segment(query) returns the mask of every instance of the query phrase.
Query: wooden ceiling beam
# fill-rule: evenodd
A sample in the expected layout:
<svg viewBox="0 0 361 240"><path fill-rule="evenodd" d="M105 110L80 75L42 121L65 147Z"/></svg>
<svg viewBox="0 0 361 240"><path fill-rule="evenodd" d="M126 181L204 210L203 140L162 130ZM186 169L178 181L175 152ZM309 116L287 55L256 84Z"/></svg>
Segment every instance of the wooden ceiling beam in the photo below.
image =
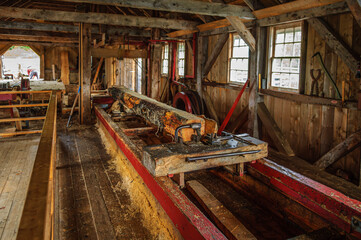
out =
<svg viewBox="0 0 361 240"><path fill-rule="evenodd" d="M361 27L361 0L346 0L348 6L352 13L352 14L354 17L359 26Z"/></svg>
<svg viewBox="0 0 361 240"><path fill-rule="evenodd" d="M122 7L127 7L144 9L161 11L174 12L193 14L198 14L205 15L226 17L229 16L236 16L247 19L255 19L249 8L247 7L236 5L232 5L221 3L215 3L205 2L190 0L144 0L140 1L128 0L60 0L64 2L86 3L95 4L110 5Z"/></svg>
<svg viewBox="0 0 361 240"><path fill-rule="evenodd" d="M4 17L8 17L20 19L37 20L66 22L70 22L89 23L96 24L115 25L120 26L160 28L169 29L194 29L198 23L193 21L181 20L158 18L151 18L136 16L125 16L117 14L95 13L87 13L73 12L59 11L47 10L33 9L29 9L9 7L0 7L0 16Z"/></svg>
<svg viewBox="0 0 361 240"><path fill-rule="evenodd" d="M227 19L239 35L245 42L249 47L252 52L255 52L256 48L256 41L254 37L250 31L249 31L245 25L241 20L239 17L227 17Z"/></svg>

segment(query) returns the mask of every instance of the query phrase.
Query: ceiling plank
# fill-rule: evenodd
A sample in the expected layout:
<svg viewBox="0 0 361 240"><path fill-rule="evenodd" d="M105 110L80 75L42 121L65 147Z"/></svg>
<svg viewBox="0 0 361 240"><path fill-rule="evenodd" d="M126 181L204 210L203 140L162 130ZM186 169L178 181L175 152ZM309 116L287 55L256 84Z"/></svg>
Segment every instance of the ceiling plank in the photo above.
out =
<svg viewBox="0 0 361 240"><path fill-rule="evenodd" d="M358 68L358 60L354 57L351 49L350 48L342 39L331 27L327 22L320 18L313 18L306 21L313 27L320 36L320 37L324 39L329 47L335 52L350 69L352 72L356 72Z"/></svg>
<svg viewBox="0 0 361 240"><path fill-rule="evenodd" d="M157 28L174 29L194 29L198 23L191 21L170 19L158 18L150 18L138 16L125 16L117 14L95 13L87 13L73 12L59 11L47 10L33 9L29 9L9 7L0 7L0 16L5 17L33 20L58 21L63 22L73 22L90 23L97 24L116 25L120 26L143 27Z"/></svg>
<svg viewBox="0 0 361 240"><path fill-rule="evenodd" d="M344 0L298 0L294 1L266 8L254 11L253 12L257 19L261 19L265 18L279 15L296 11L308 9L316 7L319 7L339 2L341 2Z"/></svg>
<svg viewBox="0 0 361 240"><path fill-rule="evenodd" d="M232 5L221 3L215 3L205 2L190 0L144 0L140 1L128 0L60 0L64 2L87 3L95 4L112 5L122 7L128 7L162 11L205 15L226 17L229 16L236 16L247 19L255 19L249 8L247 7L236 5Z"/></svg>
<svg viewBox="0 0 361 240"><path fill-rule="evenodd" d="M249 31L245 25L241 20L239 17L227 17L227 19L231 24L235 30L236 30L239 35L245 42L249 47L252 52L254 52L256 49L256 41L254 37L250 31Z"/></svg>

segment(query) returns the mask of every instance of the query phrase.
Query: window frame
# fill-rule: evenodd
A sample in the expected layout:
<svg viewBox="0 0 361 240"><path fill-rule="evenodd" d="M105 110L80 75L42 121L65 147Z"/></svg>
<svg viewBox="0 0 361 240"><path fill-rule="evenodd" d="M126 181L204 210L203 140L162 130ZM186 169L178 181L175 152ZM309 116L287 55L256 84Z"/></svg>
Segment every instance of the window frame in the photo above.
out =
<svg viewBox="0 0 361 240"><path fill-rule="evenodd" d="M230 38L229 36L230 41L228 55L228 61L227 78L227 82L228 84L244 86L245 82L231 81L231 60L235 58L233 58L234 42L234 36L238 36L244 41L239 35L237 32L233 32L235 33L230 33ZM249 50L248 53L248 60L247 75L247 79L249 79L250 75L250 55L251 53L249 48L247 44L246 44ZM246 59L244 58L239 58L242 59Z"/></svg>
<svg viewBox="0 0 361 240"><path fill-rule="evenodd" d="M183 42L178 42L177 45L177 76L180 78L184 78L186 75L186 45L185 41L181 41ZM182 58L184 63L183 66L183 75L181 75L179 69L180 69L179 65L181 58L179 58L180 49L179 45L184 45L184 58Z"/></svg>
<svg viewBox="0 0 361 240"><path fill-rule="evenodd" d="M268 47L267 68L267 76L269 80L267 83L267 88L272 90L285 92L296 93L302 93L304 86L303 87L304 81L304 74L302 74L304 67L303 63L305 59L306 55L303 50L306 48L305 35L307 32L304 25L303 21L298 21L300 22L288 23L270 27L268 43ZM296 27L301 27L300 55L299 59L300 63L299 66L299 70L298 89L279 87L272 86L272 65L275 52L276 32L279 29L295 28ZM293 57L288 57L291 58Z"/></svg>
<svg viewBox="0 0 361 240"><path fill-rule="evenodd" d="M170 60L169 62L170 58L170 47L168 43L167 43L163 45L162 46L161 66L161 76L166 77L170 76L169 75L169 66ZM168 73L164 73L163 71L164 67L164 62L166 59L168 63L167 72ZM167 46L168 48L168 53L166 57L165 53L165 50Z"/></svg>

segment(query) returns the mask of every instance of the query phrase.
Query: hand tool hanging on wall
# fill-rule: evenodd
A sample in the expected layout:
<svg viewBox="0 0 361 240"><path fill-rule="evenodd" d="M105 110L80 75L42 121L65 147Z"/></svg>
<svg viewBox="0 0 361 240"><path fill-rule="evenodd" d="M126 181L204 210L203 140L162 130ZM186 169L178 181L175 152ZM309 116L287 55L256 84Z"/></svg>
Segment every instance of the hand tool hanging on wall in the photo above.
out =
<svg viewBox="0 0 361 240"><path fill-rule="evenodd" d="M330 80L334 87L336 91L337 98L340 99L341 99L341 95L339 90L335 82L326 68L322 59L322 57L320 53L321 52L316 52L312 57L312 58L317 56L318 59L322 68L326 75L329 80Z"/></svg>
<svg viewBox="0 0 361 240"><path fill-rule="evenodd" d="M80 92L81 88L80 85L75 99L71 110L69 118L67 124L67 128L71 127L71 119L74 112L75 107L80 96Z"/></svg>
<svg viewBox="0 0 361 240"><path fill-rule="evenodd" d="M320 69L316 69L317 73L317 75L315 78L314 73L315 69L311 69L310 72L310 73L312 80L311 91L310 95L313 96L313 95L318 96L319 96L319 91L318 80L320 79L321 75L321 71ZM315 89L316 93L314 95L314 91Z"/></svg>

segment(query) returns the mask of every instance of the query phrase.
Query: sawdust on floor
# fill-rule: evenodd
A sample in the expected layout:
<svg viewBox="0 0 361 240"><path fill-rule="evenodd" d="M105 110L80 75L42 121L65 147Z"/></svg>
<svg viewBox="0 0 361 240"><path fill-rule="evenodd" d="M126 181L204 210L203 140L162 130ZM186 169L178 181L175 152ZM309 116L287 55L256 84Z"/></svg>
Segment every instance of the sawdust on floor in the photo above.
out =
<svg viewBox="0 0 361 240"><path fill-rule="evenodd" d="M143 220L142 224L152 233L152 238L161 240L170 239L183 239L179 232L146 185L140 176L123 153L118 147L115 142L104 129L104 127L100 125L97 126L103 142L108 153L112 158L111 166L115 168L117 172L121 175L123 182L115 187L125 190L129 193L133 205L133 209L129 209L129 214L134 214L140 210Z"/></svg>

